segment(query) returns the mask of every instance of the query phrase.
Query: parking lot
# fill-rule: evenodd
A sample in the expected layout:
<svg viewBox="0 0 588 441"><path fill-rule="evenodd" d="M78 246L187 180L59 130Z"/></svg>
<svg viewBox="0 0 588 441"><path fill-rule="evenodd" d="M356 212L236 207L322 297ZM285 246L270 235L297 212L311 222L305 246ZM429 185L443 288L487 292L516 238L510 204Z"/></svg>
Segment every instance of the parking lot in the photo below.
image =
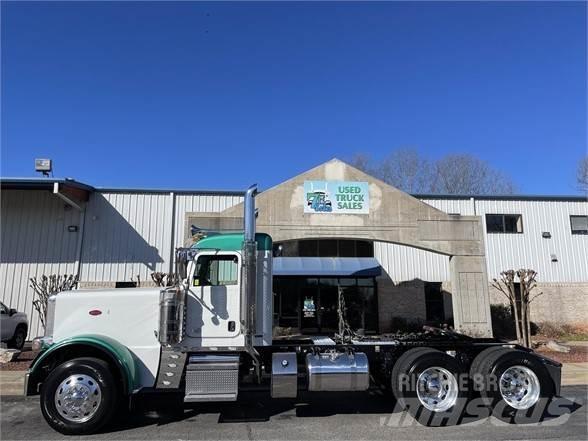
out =
<svg viewBox="0 0 588 441"><path fill-rule="evenodd" d="M197 405L183 410L162 402L149 402L144 409L124 417L107 431L84 438L90 439L133 440L211 439L236 440L286 439L290 440L307 439L444 439L448 440L469 439L588 439L586 402L588 390L586 386L568 386L563 388L563 396L550 406L559 416L546 416L540 423L524 424L510 424L494 417L471 417L459 426L435 428L421 426L404 412L394 412L394 404L388 395L377 393L353 394L324 394L302 397L296 402L271 401L261 394L243 395L238 403ZM15 439L77 439L73 437L64 437L50 429L42 418L37 398L10 397L4 396L1 403L1 425L0 438L4 440ZM148 408L160 408L157 412Z"/></svg>

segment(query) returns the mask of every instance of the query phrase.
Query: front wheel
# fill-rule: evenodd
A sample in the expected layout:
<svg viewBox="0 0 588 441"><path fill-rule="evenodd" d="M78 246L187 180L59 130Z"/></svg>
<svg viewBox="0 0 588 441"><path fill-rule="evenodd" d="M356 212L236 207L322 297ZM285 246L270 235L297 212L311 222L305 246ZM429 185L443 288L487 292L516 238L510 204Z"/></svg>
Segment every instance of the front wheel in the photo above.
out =
<svg viewBox="0 0 588 441"><path fill-rule="evenodd" d="M61 433L71 435L78 435L94 433L110 421L117 406L118 394L115 381L106 362L96 358L78 358L63 363L52 371L42 386L40 400L43 415L50 426Z"/></svg>

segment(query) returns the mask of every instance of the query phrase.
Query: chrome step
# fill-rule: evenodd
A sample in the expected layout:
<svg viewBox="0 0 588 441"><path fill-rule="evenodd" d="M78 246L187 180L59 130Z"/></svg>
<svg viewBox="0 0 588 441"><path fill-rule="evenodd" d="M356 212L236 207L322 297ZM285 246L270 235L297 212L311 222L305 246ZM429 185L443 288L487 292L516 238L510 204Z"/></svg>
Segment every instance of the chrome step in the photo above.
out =
<svg viewBox="0 0 588 441"><path fill-rule="evenodd" d="M163 347L162 350L156 385L156 388L163 389L175 389L179 388L186 361L187 354L185 353L175 351L170 348Z"/></svg>
<svg viewBox="0 0 588 441"><path fill-rule="evenodd" d="M184 402L235 401L236 401L238 393L239 360L239 355L220 355L216 354L212 355L194 355L189 357L189 362L186 367L186 373L185 378L186 388Z"/></svg>

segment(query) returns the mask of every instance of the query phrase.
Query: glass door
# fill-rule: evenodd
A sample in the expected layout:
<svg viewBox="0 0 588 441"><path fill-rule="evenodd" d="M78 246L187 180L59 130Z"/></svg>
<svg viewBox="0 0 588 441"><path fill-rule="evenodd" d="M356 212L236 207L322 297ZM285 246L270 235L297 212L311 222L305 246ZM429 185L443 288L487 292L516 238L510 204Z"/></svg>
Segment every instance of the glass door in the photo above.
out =
<svg viewBox="0 0 588 441"><path fill-rule="evenodd" d="M338 332L338 294L339 286L338 279L332 278L321 278L319 281L320 290L319 303L319 331L323 334L329 334L331 335Z"/></svg>
<svg viewBox="0 0 588 441"><path fill-rule="evenodd" d="M318 310L319 300L319 290L318 279L307 279L305 283L301 283L300 288L299 295L301 307L301 334L315 334L319 332Z"/></svg>

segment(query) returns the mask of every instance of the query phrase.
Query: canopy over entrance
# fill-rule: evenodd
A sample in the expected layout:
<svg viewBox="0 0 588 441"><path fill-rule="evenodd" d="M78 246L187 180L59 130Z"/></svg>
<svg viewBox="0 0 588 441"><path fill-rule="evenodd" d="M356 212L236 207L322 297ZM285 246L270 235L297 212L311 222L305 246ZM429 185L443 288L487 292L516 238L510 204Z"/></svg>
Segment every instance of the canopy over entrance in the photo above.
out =
<svg viewBox="0 0 588 441"><path fill-rule="evenodd" d="M378 277L381 273L381 268L379 262L374 258L346 258L324 257L275 257L273 265L273 274L276 276L312 276L343 277L347 276L362 277Z"/></svg>

